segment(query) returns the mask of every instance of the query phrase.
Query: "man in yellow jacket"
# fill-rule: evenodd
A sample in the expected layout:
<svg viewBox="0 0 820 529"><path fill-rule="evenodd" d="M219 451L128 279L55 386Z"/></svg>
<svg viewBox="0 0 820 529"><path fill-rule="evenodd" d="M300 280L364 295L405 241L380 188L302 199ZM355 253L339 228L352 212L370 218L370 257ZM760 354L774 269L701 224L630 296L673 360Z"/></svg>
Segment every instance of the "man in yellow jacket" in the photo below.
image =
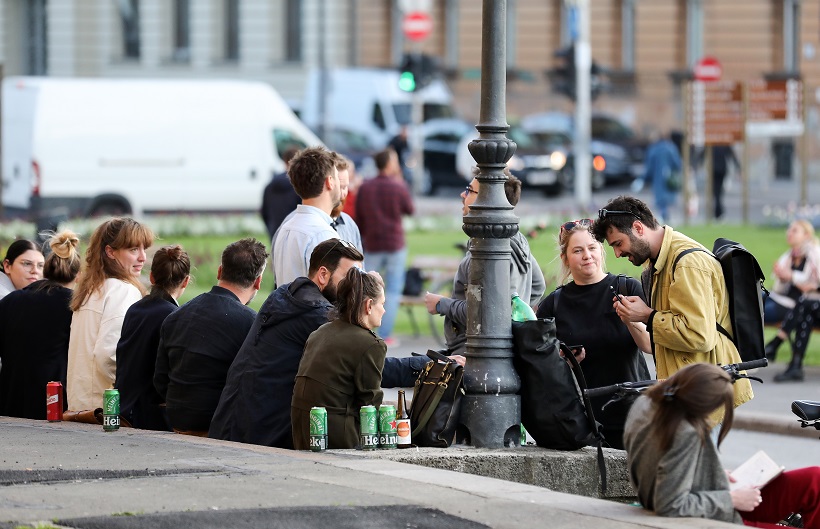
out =
<svg viewBox="0 0 820 529"><path fill-rule="evenodd" d="M645 203L633 197L620 196L610 201L601 211L594 227L594 235L601 242L605 240L612 248L617 258L625 257L637 267L646 264L642 277L645 297L650 302L648 307L638 295L614 300L615 309L623 322L644 322L650 334L658 379L665 379L687 365L694 363L708 363L724 365L741 361L739 353L731 340L718 331L716 323L733 334L730 320L728 292L720 264L709 252L697 251L687 253L675 264L677 257L686 250L704 246L667 226L661 226ZM753 399L751 383L746 379L739 379L734 386L734 402L736 406ZM718 423L721 417L713 417Z"/></svg>

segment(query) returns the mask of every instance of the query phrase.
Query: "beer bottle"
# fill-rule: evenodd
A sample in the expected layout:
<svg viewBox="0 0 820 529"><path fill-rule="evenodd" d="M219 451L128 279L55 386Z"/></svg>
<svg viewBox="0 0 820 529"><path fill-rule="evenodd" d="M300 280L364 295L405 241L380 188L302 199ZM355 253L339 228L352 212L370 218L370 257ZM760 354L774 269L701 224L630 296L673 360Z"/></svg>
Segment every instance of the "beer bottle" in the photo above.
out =
<svg viewBox="0 0 820 529"><path fill-rule="evenodd" d="M398 390L398 400L396 416L396 422L398 439L397 444L398 448L411 448L411 422L408 414L405 394L405 390Z"/></svg>

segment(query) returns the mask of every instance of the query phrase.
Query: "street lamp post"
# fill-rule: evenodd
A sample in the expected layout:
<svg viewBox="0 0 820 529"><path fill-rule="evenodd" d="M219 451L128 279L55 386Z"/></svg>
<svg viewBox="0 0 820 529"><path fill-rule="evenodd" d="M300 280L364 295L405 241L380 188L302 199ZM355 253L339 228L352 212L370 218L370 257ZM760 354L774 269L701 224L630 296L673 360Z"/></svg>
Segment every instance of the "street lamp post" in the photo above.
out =
<svg viewBox="0 0 820 529"><path fill-rule="evenodd" d="M466 291L467 309L465 387L466 391L462 409L461 432L472 446L492 448L517 446L520 440L520 397L516 394L520 386L520 380L512 365L511 304L510 291L510 238L518 231L518 220L504 194L504 168L516 150L516 144L506 137L509 127L506 121L506 26L507 0L483 0L482 21L482 52L480 121L476 128L480 136L468 145L480 171L477 177L480 189L476 201L464 219L463 231L472 238L470 249L472 257Z"/></svg>

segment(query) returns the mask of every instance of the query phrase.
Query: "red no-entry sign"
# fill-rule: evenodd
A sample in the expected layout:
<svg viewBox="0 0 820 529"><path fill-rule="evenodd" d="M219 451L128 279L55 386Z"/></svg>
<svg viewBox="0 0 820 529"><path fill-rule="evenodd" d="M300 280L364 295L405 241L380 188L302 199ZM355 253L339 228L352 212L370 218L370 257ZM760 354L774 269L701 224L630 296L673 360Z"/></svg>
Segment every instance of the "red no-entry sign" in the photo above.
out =
<svg viewBox="0 0 820 529"><path fill-rule="evenodd" d="M694 67L694 71L693 71L695 80L702 81L719 81L722 75L722 67L719 61L713 57L703 57Z"/></svg>
<svg viewBox="0 0 820 529"><path fill-rule="evenodd" d="M410 40L419 41L428 37L432 30L432 20L428 14L423 12L412 12L405 15L402 24L402 29L405 36Z"/></svg>

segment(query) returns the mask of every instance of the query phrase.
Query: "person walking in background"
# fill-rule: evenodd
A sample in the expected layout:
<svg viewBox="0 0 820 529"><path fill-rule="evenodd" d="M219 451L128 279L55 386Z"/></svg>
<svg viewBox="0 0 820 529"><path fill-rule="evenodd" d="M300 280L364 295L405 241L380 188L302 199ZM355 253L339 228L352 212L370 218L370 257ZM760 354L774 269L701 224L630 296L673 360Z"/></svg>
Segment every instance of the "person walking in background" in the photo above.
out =
<svg viewBox="0 0 820 529"><path fill-rule="evenodd" d="M387 347L385 343L374 331L380 324L385 311L385 295L382 281L377 274L352 267L338 286L336 303L331 322L321 327L310 335L306 344L296 377L291 406L293 445L296 450L307 450L309 446L309 411L314 406L326 407L328 449L352 449L359 443L359 411L362 406L372 405L378 408L382 404L383 394L381 389L382 373Z"/></svg>
<svg viewBox="0 0 820 529"><path fill-rule="evenodd" d="M689 363L702 362L724 365L741 362L740 356L732 340L718 330L718 325L732 333L729 309L729 298L721 266L709 251L692 251L682 255L686 250L703 249L702 245L667 226L660 225L646 204L635 197L620 196L611 201L601 210L592 230L598 242L606 240L618 258L625 257L635 266L646 265L641 277L643 291L648 303L640 296L624 296L613 301L613 306L622 321L646 324L650 335L658 379L666 379ZM735 383L735 407L752 399L753 394L750 382L746 378Z"/></svg>
<svg viewBox="0 0 820 529"><path fill-rule="evenodd" d="M303 148L292 160L288 172L294 188L303 201L298 205L293 216L282 224L275 234L271 247L276 285L288 284L299 277L307 277L311 253L318 243L331 238L338 238L338 234L331 225L335 220L329 215L341 202L341 193L336 162L336 154L322 147Z"/></svg>
<svg viewBox="0 0 820 529"><path fill-rule="evenodd" d="M68 229L48 237L45 243L51 250L45 261L43 269L44 279L33 283L21 290L15 291L0 300L0 358L2 365L0 372L0 415L41 420L46 419L46 408L43 397L46 383L59 380L63 386L63 406L67 402L65 397L68 348L72 314L70 307L73 286L81 267L81 258L78 249L79 237Z"/></svg>
<svg viewBox="0 0 820 529"><path fill-rule="evenodd" d="M730 164L734 165L737 170L740 170L740 164L731 146L729 145L717 145L712 147L712 191L714 203L714 218L717 220L723 217L725 210L723 203L723 198L725 190L725 178L728 173Z"/></svg>
<svg viewBox="0 0 820 529"><path fill-rule="evenodd" d="M149 279L152 285L150 293L128 309L125 316L116 356L117 367L115 387L121 392L121 415L135 428L158 430L169 430L164 410L160 407L162 401L153 384L161 326L166 317L178 308L177 301L189 283L191 266L189 256L179 245L159 247L153 257Z"/></svg>
<svg viewBox="0 0 820 529"><path fill-rule="evenodd" d="M374 159L379 173L377 177L364 182L360 188L356 206L356 217L361 231L367 265L370 269L378 271L384 279L386 291L386 312L379 330L380 336L391 346L398 342L391 336L399 308L400 298L404 285L407 250L402 220L404 215L413 215L414 205L407 183L403 181L396 153L391 148L375 154Z"/></svg>
<svg viewBox="0 0 820 529"><path fill-rule="evenodd" d="M407 125L403 125L399 130L398 134L391 138L388 143L387 147L391 149L396 153L399 169L402 176L407 183L411 182L412 174L407 164L408 157L410 156L410 147L408 139L409 133L409 128Z"/></svg>
<svg viewBox="0 0 820 529"><path fill-rule="evenodd" d="M656 131L651 135L652 143L647 150L645 158L645 169L641 178L635 181L632 188L635 192L639 191L647 184L651 183L655 206L660 213L662 222L669 222L670 209L676 202L681 183L680 172L682 168L682 164L679 150L671 140L662 136Z"/></svg>
<svg viewBox="0 0 820 529"><path fill-rule="evenodd" d="M9 247L3 262L3 273L0 273L0 299L13 291L21 289L43 278L44 257L38 246L29 240L21 239L13 242Z"/></svg>
<svg viewBox="0 0 820 529"><path fill-rule="evenodd" d="M211 420L223 389L228 371L254 321L256 312L247 306L260 289L262 276L268 255L263 244L252 238L246 238L228 245L223 252L217 274L217 283L209 292L199 295L166 317L161 328L153 382L162 402L166 403L168 421L175 432L203 437L207 435Z"/></svg>
<svg viewBox="0 0 820 529"><path fill-rule="evenodd" d="M450 298L427 292L425 296L425 304L429 314L438 314L444 316L444 331L446 344L450 353L463 353L466 345L467 306L466 297L466 289L469 279L469 269L472 254L468 251L460 263L453 281L453 292ZM540 300L546 289L544 277L539 265L532 254L526 237L520 232L516 232L510 239L511 252L510 273L510 295L514 292L533 307ZM478 196L480 184L476 177L479 169L473 166L474 177L461 194L462 212L465 217ZM521 196L521 181L506 170L507 179L504 184L504 189L507 200L512 206L517 206Z"/></svg>
<svg viewBox="0 0 820 529"><path fill-rule="evenodd" d="M590 218L562 223L559 233L559 255L561 260L562 284L538 305L537 318L555 318L557 338L567 344L583 344L581 367L588 387L602 387L622 382L647 380L651 378L642 350L651 354L651 343L645 324L638 322L625 322L620 319L612 304L613 294L644 297L640 283L632 277L609 274L604 271L604 253L602 244L595 240L591 232L593 222ZM623 432L629 405L624 401L607 404L609 397L591 398L595 418L602 424L602 432L607 443L613 448L623 449Z"/></svg>
<svg viewBox="0 0 820 529"><path fill-rule="evenodd" d="M301 202L301 199L292 186L288 173L290 163L294 156L298 153L299 149L295 147L289 147L282 154L282 159L285 164L285 171L274 175L271 181L264 189L260 213L265 224L271 241L276 231L283 222L288 214L294 211Z"/></svg>
<svg viewBox="0 0 820 529"><path fill-rule="evenodd" d="M116 366L116 347L120 337L124 316L129 307L141 299L146 292L139 278L146 259L146 249L150 247L155 237L150 228L132 219L116 217L102 223L92 234L86 253L85 264L72 297L71 306L73 313L69 343L67 384L68 408L74 411L93 410L102 406L104 390L114 386Z"/></svg>
<svg viewBox="0 0 820 529"><path fill-rule="evenodd" d="M717 449L732 427L734 391L731 377L720 367L703 363L696 363L683 368L669 378L654 385L635 401L628 415L624 437L630 478L636 489L639 501L644 508L665 517L695 517L760 527L772 527L791 513L801 513L805 528L820 529L820 467L815 466L784 472L761 488L745 484L730 491L729 483L736 480L722 468ZM715 443L708 437L714 423L709 419L720 413L724 417Z"/></svg>

